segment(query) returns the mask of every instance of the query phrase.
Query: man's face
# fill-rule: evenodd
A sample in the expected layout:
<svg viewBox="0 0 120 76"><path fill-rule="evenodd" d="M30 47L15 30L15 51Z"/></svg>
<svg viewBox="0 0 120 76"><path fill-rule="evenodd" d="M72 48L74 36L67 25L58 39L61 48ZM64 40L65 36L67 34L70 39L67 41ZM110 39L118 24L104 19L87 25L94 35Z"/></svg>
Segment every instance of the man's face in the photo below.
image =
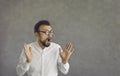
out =
<svg viewBox="0 0 120 76"><path fill-rule="evenodd" d="M51 42L53 32L52 31L52 27L47 25L43 25L39 27L39 31L38 34L39 41L44 47L48 47L50 44L50 40Z"/></svg>

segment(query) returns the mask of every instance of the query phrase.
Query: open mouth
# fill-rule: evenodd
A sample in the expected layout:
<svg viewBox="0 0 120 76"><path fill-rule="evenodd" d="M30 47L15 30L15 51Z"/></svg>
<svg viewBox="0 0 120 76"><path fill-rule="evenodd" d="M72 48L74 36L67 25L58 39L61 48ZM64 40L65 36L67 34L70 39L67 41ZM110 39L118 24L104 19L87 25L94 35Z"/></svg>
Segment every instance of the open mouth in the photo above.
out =
<svg viewBox="0 0 120 76"><path fill-rule="evenodd" d="M50 42L51 40L51 38L47 38L47 41Z"/></svg>

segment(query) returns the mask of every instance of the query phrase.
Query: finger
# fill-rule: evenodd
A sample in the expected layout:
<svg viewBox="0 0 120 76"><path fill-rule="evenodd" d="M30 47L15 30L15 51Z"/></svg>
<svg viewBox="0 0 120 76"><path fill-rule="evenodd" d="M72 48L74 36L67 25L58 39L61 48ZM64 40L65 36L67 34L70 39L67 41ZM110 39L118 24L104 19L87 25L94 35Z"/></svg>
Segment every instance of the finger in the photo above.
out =
<svg viewBox="0 0 120 76"><path fill-rule="evenodd" d="M28 44L24 43L24 47L28 46L26 45Z"/></svg>
<svg viewBox="0 0 120 76"><path fill-rule="evenodd" d="M68 47L66 48L69 49L70 45L69 41L67 44Z"/></svg>
<svg viewBox="0 0 120 76"><path fill-rule="evenodd" d="M64 51L68 52L69 47L69 43L67 43L65 48Z"/></svg>
<svg viewBox="0 0 120 76"><path fill-rule="evenodd" d="M32 48L30 46L29 49L30 54L32 54Z"/></svg>
<svg viewBox="0 0 120 76"><path fill-rule="evenodd" d="M29 47L29 51L31 54L32 50L31 52L31 47Z"/></svg>
<svg viewBox="0 0 120 76"><path fill-rule="evenodd" d="M24 43L24 48L25 52L27 49L27 45L28 44Z"/></svg>
<svg viewBox="0 0 120 76"><path fill-rule="evenodd" d="M25 56L27 56L26 44L25 42L23 47Z"/></svg>
<svg viewBox="0 0 120 76"><path fill-rule="evenodd" d="M31 52L31 47L29 47L29 51Z"/></svg>
<svg viewBox="0 0 120 76"><path fill-rule="evenodd" d="M74 51L74 48L72 48L71 53L75 52Z"/></svg>
<svg viewBox="0 0 120 76"><path fill-rule="evenodd" d="M73 44L69 43L68 51L69 53L72 49L72 45Z"/></svg>
<svg viewBox="0 0 120 76"><path fill-rule="evenodd" d="M69 53L69 55L70 57L73 52L75 50L72 48L72 49Z"/></svg>
<svg viewBox="0 0 120 76"><path fill-rule="evenodd" d="M26 43L24 43L24 52L27 56L29 53L29 49Z"/></svg>
<svg viewBox="0 0 120 76"><path fill-rule="evenodd" d="M68 49L69 45L69 43L67 43L65 49Z"/></svg>
<svg viewBox="0 0 120 76"><path fill-rule="evenodd" d="M68 52L70 52L72 48L72 45L69 41L68 46L69 47L65 50Z"/></svg>
<svg viewBox="0 0 120 76"><path fill-rule="evenodd" d="M23 50L24 48L24 52L26 52L26 43L24 43Z"/></svg>

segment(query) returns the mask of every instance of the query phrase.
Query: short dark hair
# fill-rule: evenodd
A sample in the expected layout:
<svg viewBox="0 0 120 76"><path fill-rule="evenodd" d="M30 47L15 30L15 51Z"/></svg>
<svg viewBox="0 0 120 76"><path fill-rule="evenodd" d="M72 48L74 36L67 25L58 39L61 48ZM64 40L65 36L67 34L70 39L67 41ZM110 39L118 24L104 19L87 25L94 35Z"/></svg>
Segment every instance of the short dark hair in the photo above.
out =
<svg viewBox="0 0 120 76"><path fill-rule="evenodd" d="M50 26L50 22L46 20L40 20L39 22L35 24L34 29L34 33L37 32L39 32L39 27L42 25L46 25Z"/></svg>

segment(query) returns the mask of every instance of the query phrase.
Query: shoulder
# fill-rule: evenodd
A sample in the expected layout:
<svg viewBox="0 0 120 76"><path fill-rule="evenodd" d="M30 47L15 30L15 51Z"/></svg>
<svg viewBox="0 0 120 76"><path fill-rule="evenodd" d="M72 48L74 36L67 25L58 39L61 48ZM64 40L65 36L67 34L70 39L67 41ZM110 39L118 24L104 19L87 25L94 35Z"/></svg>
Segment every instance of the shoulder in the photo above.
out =
<svg viewBox="0 0 120 76"><path fill-rule="evenodd" d="M51 47L55 47L60 48L62 47L58 44L53 42L51 42Z"/></svg>
<svg viewBox="0 0 120 76"><path fill-rule="evenodd" d="M36 42L32 42L26 45L31 46L37 45L36 44Z"/></svg>

